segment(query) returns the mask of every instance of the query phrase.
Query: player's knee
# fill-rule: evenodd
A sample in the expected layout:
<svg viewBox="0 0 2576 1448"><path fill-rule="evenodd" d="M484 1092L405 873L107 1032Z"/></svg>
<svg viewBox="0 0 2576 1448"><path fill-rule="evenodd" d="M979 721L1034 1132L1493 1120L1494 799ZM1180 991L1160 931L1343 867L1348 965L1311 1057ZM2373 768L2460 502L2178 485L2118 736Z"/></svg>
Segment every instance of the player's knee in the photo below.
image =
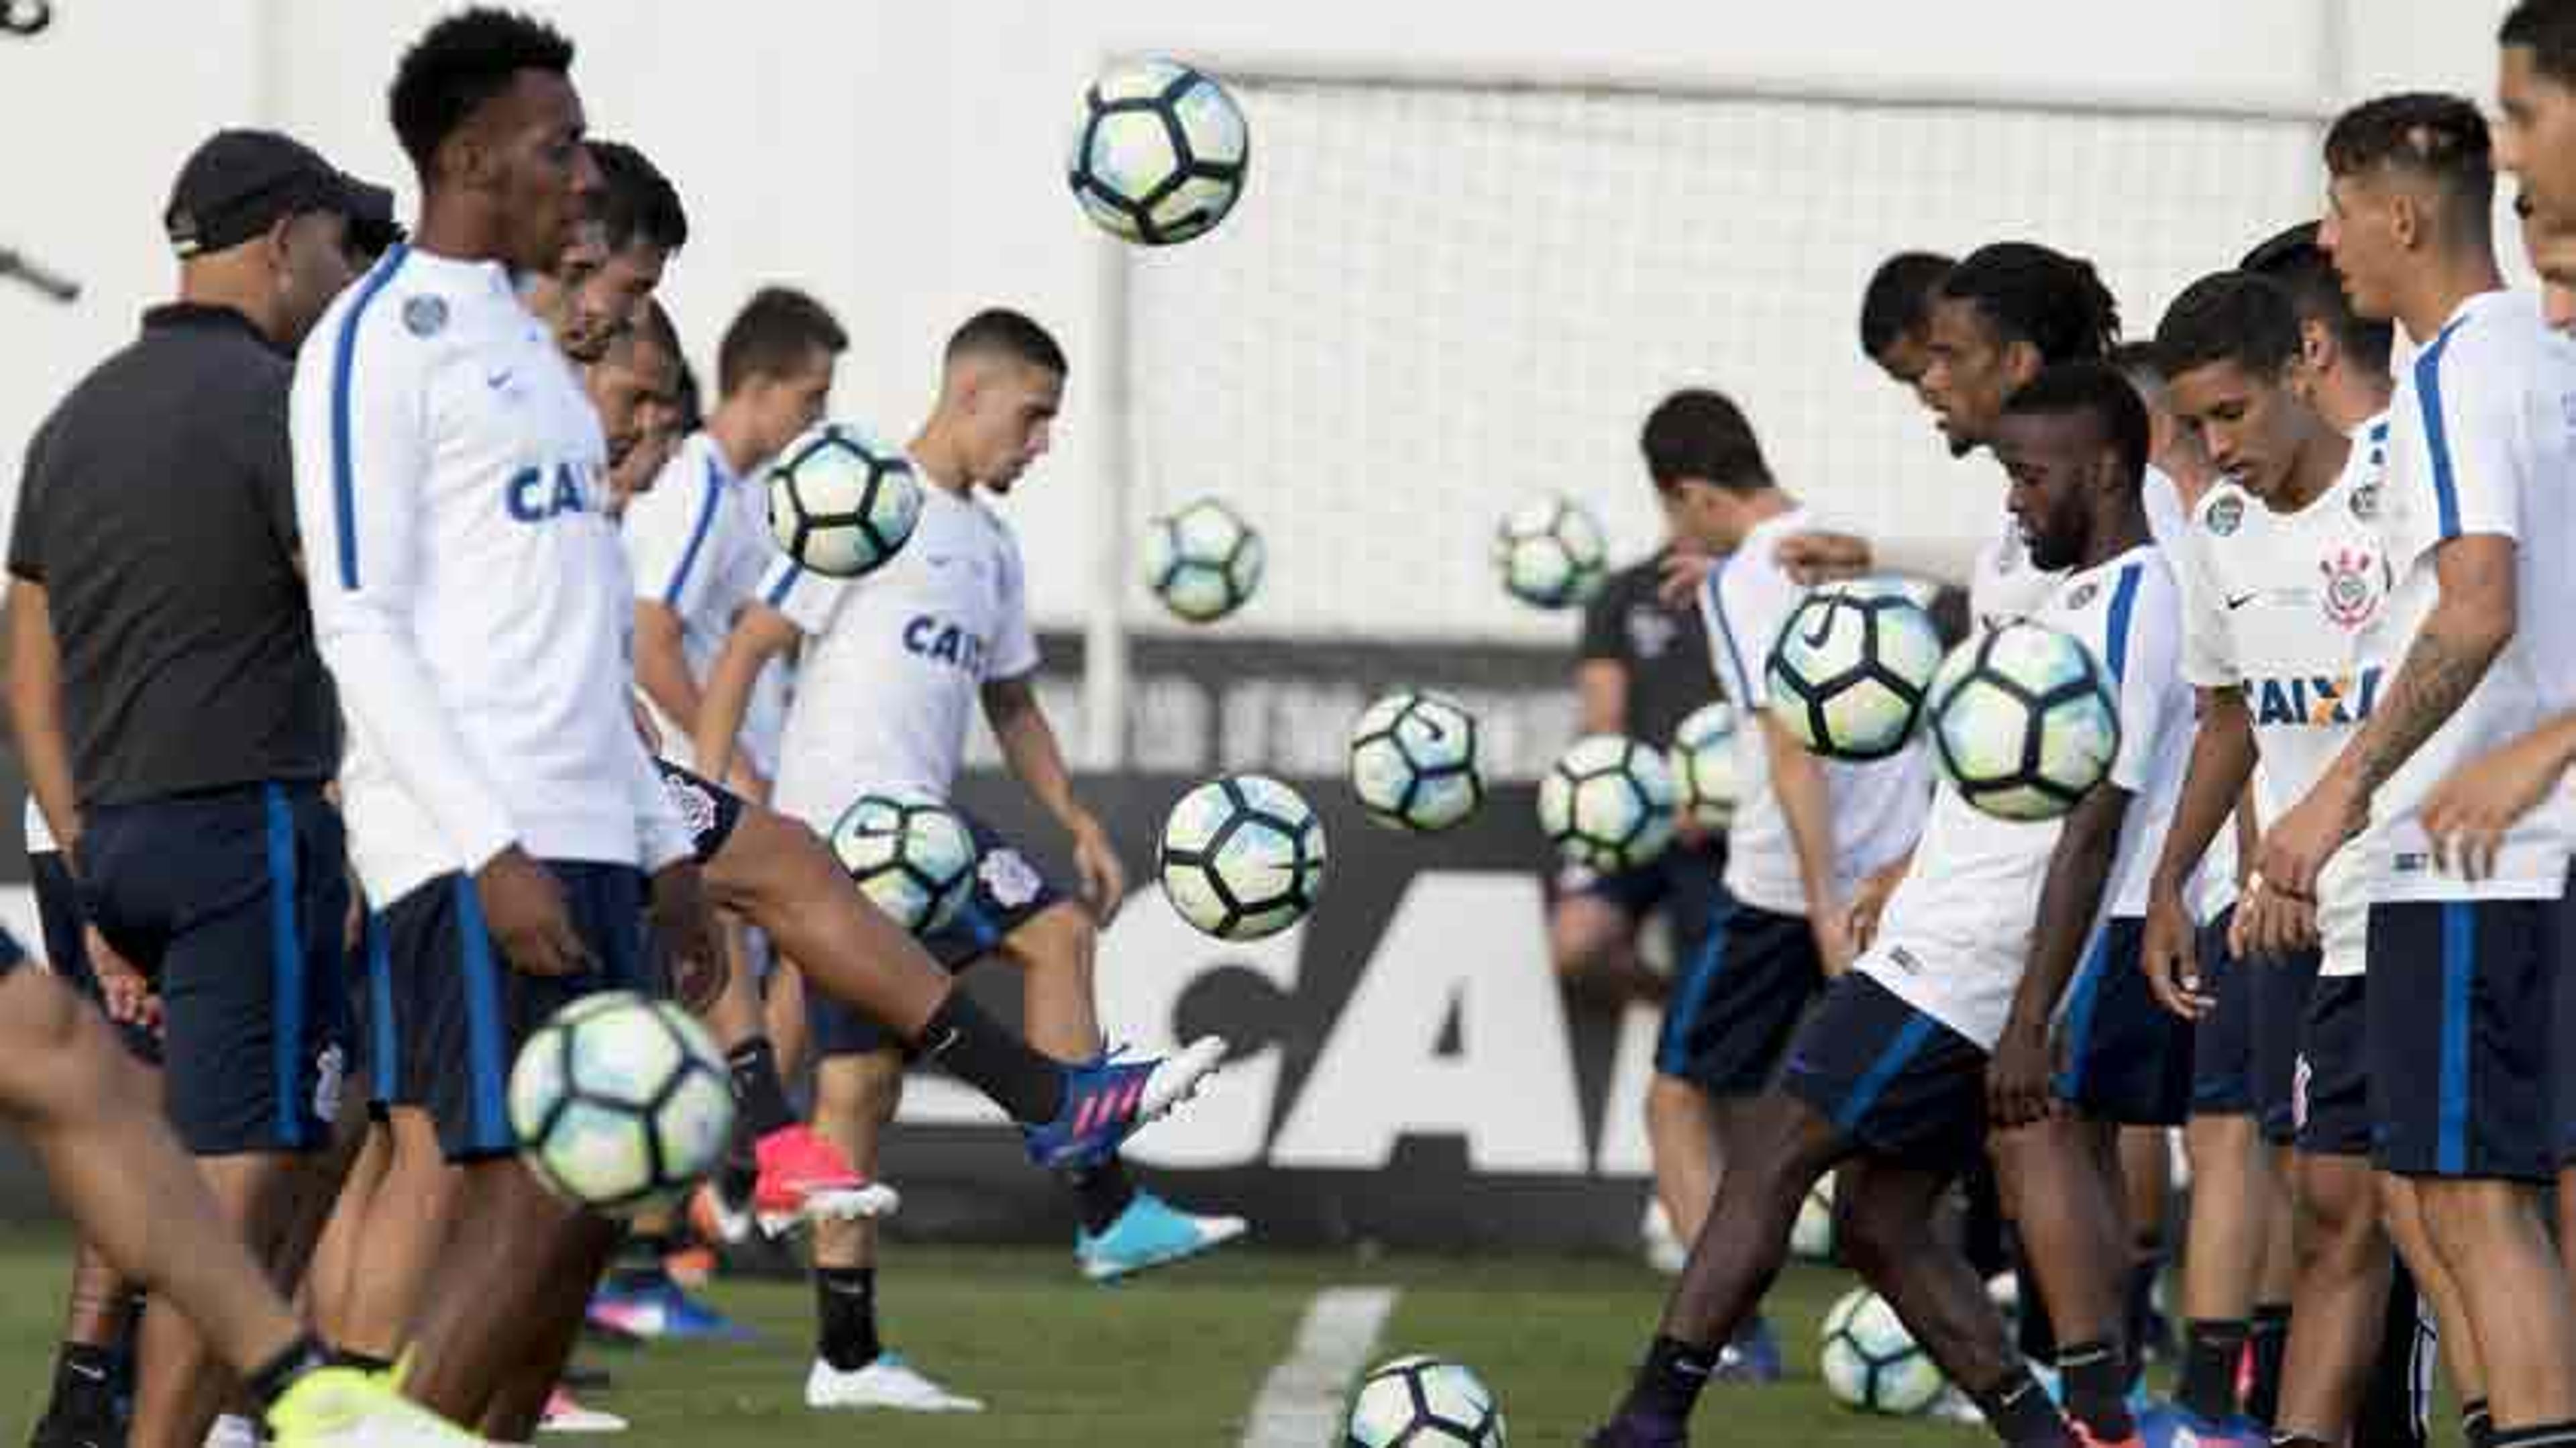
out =
<svg viewBox="0 0 2576 1448"><path fill-rule="evenodd" d="M2527 1208L2519 1185L2505 1181L2428 1179L2414 1183L2426 1233L2434 1249L2449 1263L2458 1263L2474 1257L2516 1231Z"/></svg>
<svg viewBox="0 0 2576 1448"><path fill-rule="evenodd" d="M1005 946L1023 970L1089 972L1097 944L1097 927L1089 911L1071 902L1058 902L1012 931Z"/></svg>

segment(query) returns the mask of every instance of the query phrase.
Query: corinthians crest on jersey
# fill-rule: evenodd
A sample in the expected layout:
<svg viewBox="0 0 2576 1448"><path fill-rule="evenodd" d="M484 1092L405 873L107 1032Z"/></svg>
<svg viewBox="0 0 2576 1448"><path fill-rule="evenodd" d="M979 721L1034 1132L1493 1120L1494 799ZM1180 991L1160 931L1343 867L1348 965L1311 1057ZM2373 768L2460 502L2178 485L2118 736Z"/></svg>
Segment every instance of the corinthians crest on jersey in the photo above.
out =
<svg viewBox="0 0 2576 1448"><path fill-rule="evenodd" d="M2345 630L2356 630L2366 625L2376 616L2393 583L2393 575L2383 554L2374 547L2337 548L2318 560L2323 579L2319 598L2325 618Z"/></svg>

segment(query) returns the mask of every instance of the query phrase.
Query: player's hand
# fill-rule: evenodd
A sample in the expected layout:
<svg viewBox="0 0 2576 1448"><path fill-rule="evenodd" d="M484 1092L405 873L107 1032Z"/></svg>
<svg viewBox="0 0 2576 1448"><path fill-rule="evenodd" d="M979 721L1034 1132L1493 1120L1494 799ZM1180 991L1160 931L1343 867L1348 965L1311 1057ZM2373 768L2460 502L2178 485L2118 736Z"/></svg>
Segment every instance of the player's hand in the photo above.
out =
<svg viewBox="0 0 2576 1448"><path fill-rule="evenodd" d="M1694 813L1686 809L1677 812L1674 820L1673 839L1675 844L1686 849L1696 850L1704 846L1712 836L1712 828L1700 822Z"/></svg>
<svg viewBox="0 0 2576 1448"><path fill-rule="evenodd" d="M1847 908L1828 900L1811 903L1809 919L1823 974L1827 980L1837 979L1848 971L1858 953L1849 930Z"/></svg>
<svg viewBox="0 0 2576 1448"><path fill-rule="evenodd" d="M1661 578L1657 590L1659 601L1668 609L1683 609L1692 607L1708 577L1714 570L1717 560L1703 552L1677 547L1668 552L1661 565Z"/></svg>
<svg viewBox="0 0 2576 1448"><path fill-rule="evenodd" d="M1844 929L1855 956L1869 949L1877 935L1880 919L1888 900L1904 878L1909 860L1901 858L1865 876L1858 886L1844 913Z"/></svg>
<svg viewBox="0 0 2576 1448"><path fill-rule="evenodd" d="M1092 815L1079 813L1071 825L1074 864L1081 883L1082 897L1100 926L1106 926L1115 916L1123 901L1126 890L1125 874L1106 831Z"/></svg>
<svg viewBox="0 0 2576 1448"><path fill-rule="evenodd" d="M2556 742L2545 731L2529 734L2454 771L2433 790L2423 806L2422 822L2431 838L2437 863L2469 880L2483 880L2492 874L2501 844L2514 823L2542 803L2557 788L2565 772L2565 761Z"/></svg>
<svg viewBox="0 0 2576 1448"><path fill-rule="evenodd" d="M529 975L559 977L579 973L593 965L591 954L574 928L558 881L515 843L487 862L475 876L476 892L489 930L513 969Z"/></svg>
<svg viewBox="0 0 2576 1448"><path fill-rule="evenodd" d="M1859 536L1818 530L1794 533L1780 540L1775 549L1775 561L1800 584L1809 586L1859 577L1871 571L1875 555L1868 540Z"/></svg>
<svg viewBox="0 0 2576 1448"><path fill-rule="evenodd" d="M2053 1062L2047 1023L2008 1022L1987 1067L1988 1115L1997 1129L2013 1129L2049 1117L2057 1107L2051 1089Z"/></svg>
<svg viewBox="0 0 2576 1448"><path fill-rule="evenodd" d="M2141 952L2141 965L2159 1005L2176 1015L2195 1022L2207 1014L2215 1005L2214 985L2202 976L2202 964L2197 958L2196 932L2177 892L2160 887L2150 895Z"/></svg>
<svg viewBox="0 0 2576 1448"><path fill-rule="evenodd" d="M2292 899L2313 902L2319 877L2327 860L2367 824L2367 803L2342 771L2329 769L2297 804L2262 833L2251 876L2261 876L2269 889Z"/></svg>
<svg viewBox="0 0 2576 1448"><path fill-rule="evenodd" d="M728 982L731 965L723 937L706 898L698 865L686 860L665 867L652 878L651 911L654 943L666 953L674 995L692 1014L703 1014L721 994Z"/></svg>
<svg viewBox="0 0 2576 1448"><path fill-rule="evenodd" d="M2270 888L2260 871L2249 876L2229 926L2230 951L2241 961L2264 960L2274 962L2317 946L2320 940L2315 901L2295 899Z"/></svg>
<svg viewBox="0 0 2576 1448"><path fill-rule="evenodd" d="M95 925L84 926L84 948L100 987L103 1007L112 1020L158 1032L162 1026L162 1002L146 975L108 942Z"/></svg>

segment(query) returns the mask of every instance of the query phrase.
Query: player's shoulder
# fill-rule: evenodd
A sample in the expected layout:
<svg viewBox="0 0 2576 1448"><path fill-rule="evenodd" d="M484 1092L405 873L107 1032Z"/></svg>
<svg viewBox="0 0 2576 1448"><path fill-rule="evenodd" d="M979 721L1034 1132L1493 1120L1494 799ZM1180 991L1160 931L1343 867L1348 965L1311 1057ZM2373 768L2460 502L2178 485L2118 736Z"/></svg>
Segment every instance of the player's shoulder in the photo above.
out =
<svg viewBox="0 0 2576 1448"><path fill-rule="evenodd" d="M2548 324L2539 296L2528 291L2508 290L2486 293L2468 300L2417 354L2410 370L2419 395L2438 390L2452 392L2499 383L2510 384L2542 371L2562 372L2576 361L2576 348Z"/></svg>
<svg viewBox="0 0 2576 1448"><path fill-rule="evenodd" d="M461 299L411 261L408 249L398 245L340 293L307 335L299 355L299 372L336 372L349 370L361 355L370 373L426 368L455 345Z"/></svg>

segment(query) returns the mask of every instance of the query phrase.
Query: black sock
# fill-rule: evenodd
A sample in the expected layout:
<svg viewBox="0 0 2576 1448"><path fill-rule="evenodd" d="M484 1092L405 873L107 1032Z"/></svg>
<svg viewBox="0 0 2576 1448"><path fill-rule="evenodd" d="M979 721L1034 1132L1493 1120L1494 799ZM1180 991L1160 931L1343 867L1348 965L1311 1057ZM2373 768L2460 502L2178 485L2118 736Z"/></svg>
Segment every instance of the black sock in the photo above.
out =
<svg viewBox="0 0 2576 1448"><path fill-rule="evenodd" d="M243 1383L264 1413L304 1374L329 1365L328 1355L320 1342L305 1334L267 1362L254 1369L244 1377Z"/></svg>
<svg viewBox="0 0 2576 1448"><path fill-rule="evenodd" d="M1136 1196L1136 1190L1121 1161L1112 1158L1095 1167L1068 1169L1060 1174L1075 1197L1083 1229L1095 1236L1105 1231L1126 1209Z"/></svg>
<svg viewBox="0 0 2576 1448"><path fill-rule="evenodd" d="M2135 1427L2125 1402L2128 1374L2125 1356L2110 1342L2094 1341L2061 1346L2057 1360L2065 1410L2101 1441L2114 1442L2129 1438Z"/></svg>
<svg viewBox="0 0 2576 1448"><path fill-rule="evenodd" d="M82 1343L67 1342L61 1345L46 1418L66 1424L108 1424L116 1417L117 1383L117 1349Z"/></svg>
<svg viewBox="0 0 2576 1448"><path fill-rule="evenodd" d="M757 1186L758 1170L754 1138L739 1120L717 1174L717 1189L729 1210L747 1211Z"/></svg>
<svg viewBox="0 0 2576 1448"><path fill-rule="evenodd" d="M2488 1399L2482 1397L2462 1402L2461 1415L2463 1437L2469 1448L2491 1448L2494 1437L2494 1428Z"/></svg>
<svg viewBox="0 0 2576 1448"><path fill-rule="evenodd" d="M2016 1367L2001 1383L1970 1395L1999 1439L2012 1448L2041 1448L2071 1442L2062 1414L2025 1364Z"/></svg>
<svg viewBox="0 0 2576 1448"><path fill-rule="evenodd" d="M2192 1320L2186 1324L2183 1362L2176 1398L2183 1408L2204 1420L2214 1422L2236 1415L2238 1408L2237 1379L2250 1327L2244 1320Z"/></svg>
<svg viewBox="0 0 2576 1448"><path fill-rule="evenodd" d="M2167 1347L2158 1328L2153 1296L2164 1266L2163 1257L2155 1245L2141 1243L2129 1276L2127 1301L2128 1357L2133 1375L2142 1373L2150 1350L2161 1352Z"/></svg>
<svg viewBox="0 0 2576 1448"><path fill-rule="evenodd" d="M789 1106L772 1044L765 1036L755 1035L738 1044L726 1057L733 1090L740 1111L743 1130L752 1141L795 1124L795 1116Z"/></svg>
<svg viewBox="0 0 2576 1448"><path fill-rule="evenodd" d="M814 1273L818 1308L818 1354L837 1371L856 1371L874 1361L882 1352L875 1311L874 1268L817 1268Z"/></svg>
<svg viewBox="0 0 2576 1448"><path fill-rule="evenodd" d="M390 1371L394 1360L335 1346L330 1351L329 1355L332 1366L345 1367L372 1374Z"/></svg>
<svg viewBox="0 0 2576 1448"><path fill-rule="evenodd" d="M2257 1304L2248 1327L2253 1368L2244 1403L2244 1413L2258 1423L2272 1423L2277 1414L2292 1309L2288 1303Z"/></svg>
<svg viewBox="0 0 2576 1448"><path fill-rule="evenodd" d="M926 1024L918 1041L921 1053L999 1104L1016 1123L1037 1126L1053 1120L1062 1109L1064 1086L1062 1067L1033 1050L1024 1039L996 1022L961 990L952 990Z"/></svg>
<svg viewBox="0 0 2576 1448"><path fill-rule="evenodd" d="M1719 1348L1693 1345L1659 1334L1651 1345L1644 1365L1640 1368L1622 1412L1679 1429L1688 1419L1719 1360Z"/></svg>
<svg viewBox="0 0 2576 1448"><path fill-rule="evenodd" d="M675 1247L674 1237L665 1233L635 1232L618 1249L608 1284L614 1291L641 1291L661 1287L671 1281L664 1259Z"/></svg>
<svg viewBox="0 0 2576 1448"><path fill-rule="evenodd" d="M2489 1440L2494 1448L2561 1448L2565 1445L2576 1444L2576 1420L2562 1420L2510 1430L2494 1430Z"/></svg>

